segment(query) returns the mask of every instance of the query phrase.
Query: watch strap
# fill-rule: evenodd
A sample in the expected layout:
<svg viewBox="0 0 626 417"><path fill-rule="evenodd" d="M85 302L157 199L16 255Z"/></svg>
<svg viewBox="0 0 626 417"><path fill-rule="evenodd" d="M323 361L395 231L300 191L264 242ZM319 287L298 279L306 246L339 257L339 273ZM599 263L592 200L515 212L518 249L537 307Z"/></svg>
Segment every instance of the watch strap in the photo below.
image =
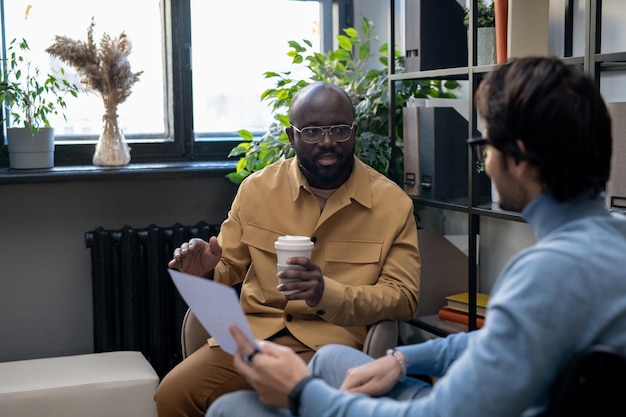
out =
<svg viewBox="0 0 626 417"><path fill-rule="evenodd" d="M292 415L297 416L300 405L300 398L303 390L306 385L314 378L312 375L308 375L297 383L289 394L288 399L289 409Z"/></svg>

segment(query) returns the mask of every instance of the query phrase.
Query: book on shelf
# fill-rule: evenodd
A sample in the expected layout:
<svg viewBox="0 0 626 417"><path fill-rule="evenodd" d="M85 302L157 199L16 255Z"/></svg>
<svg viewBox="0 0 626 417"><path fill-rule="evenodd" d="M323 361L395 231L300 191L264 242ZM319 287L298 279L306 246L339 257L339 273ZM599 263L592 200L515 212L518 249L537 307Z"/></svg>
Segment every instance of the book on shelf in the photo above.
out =
<svg viewBox="0 0 626 417"><path fill-rule="evenodd" d="M461 324L468 325L469 323L469 317L468 313L463 312L449 308L448 306L444 306L439 310L438 315L439 319L446 320ZM484 324L484 317L476 316L476 328L482 328Z"/></svg>
<svg viewBox="0 0 626 417"><path fill-rule="evenodd" d="M514 58L532 56L548 56L549 8L550 2L545 0L507 0L508 4L507 17L507 49L506 47L507 58Z"/></svg>
<svg viewBox="0 0 626 417"><path fill-rule="evenodd" d="M467 313L469 312L469 292L462 292L445 297L448 307L455 310ZM476 315L484 317L486 313L486 309L489 298L489 294L480 293L476 293Z"/></svg>

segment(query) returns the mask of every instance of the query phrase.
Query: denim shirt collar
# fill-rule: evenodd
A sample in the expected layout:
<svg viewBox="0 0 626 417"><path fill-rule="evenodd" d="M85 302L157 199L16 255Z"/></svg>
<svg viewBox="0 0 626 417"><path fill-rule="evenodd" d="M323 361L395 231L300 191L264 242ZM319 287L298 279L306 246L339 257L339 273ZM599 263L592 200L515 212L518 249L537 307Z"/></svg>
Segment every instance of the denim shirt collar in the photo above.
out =
<svg viewBox="0 0 626 417"><path fill-rule="evenodd" d="M551 192L545 192L530 202L523 210L521 214L533 230L537 240L540 240L551 233L558 228L565 224L579 219L584 217L608 215L608 211L605 206L605 200L602 193L595 195L590 191L583 193L579 196L563 202L559 202Z"/></svg>

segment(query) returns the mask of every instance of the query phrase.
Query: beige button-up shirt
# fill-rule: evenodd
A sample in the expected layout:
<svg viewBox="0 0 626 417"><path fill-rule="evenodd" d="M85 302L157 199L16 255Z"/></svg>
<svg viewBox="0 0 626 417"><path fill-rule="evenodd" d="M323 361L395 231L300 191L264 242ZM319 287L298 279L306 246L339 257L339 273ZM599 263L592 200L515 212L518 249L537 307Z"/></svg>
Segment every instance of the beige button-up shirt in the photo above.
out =
<svg viewBox="0 0 626 417"><path fill-rule="evenodd" d="M277 162L249 176L240 186L218 238L223 250L223 257L214 270L214 280L229 285L242 283L241 303L256 339L265 339L286 327L298 340L316 350L328 343L339 343L361 349L367 332L367 326L384 319L407 320L413 316L418 307L420 268L416 225L413 213L413 203L400 187L381 174L358 160L349 179L332 194L321 212L319 203L298 166L296 158ZM321 269L324 276L324 294L318 305L309 308L303 300L287 301L277 289L277 261L274 243L280 235L296 235L311 236L315 243L311 258Z"/></svg>

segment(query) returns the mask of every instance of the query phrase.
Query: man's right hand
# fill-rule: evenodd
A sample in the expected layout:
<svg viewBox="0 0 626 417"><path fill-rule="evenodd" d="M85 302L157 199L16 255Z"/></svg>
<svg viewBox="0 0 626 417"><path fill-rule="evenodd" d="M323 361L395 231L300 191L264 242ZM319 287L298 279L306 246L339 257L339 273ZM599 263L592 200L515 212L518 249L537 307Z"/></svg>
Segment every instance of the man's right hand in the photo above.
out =
<svg viewBox="0 0 626 417"><path fill-rule="evenodd" d="M305 363L291 348L268 341L258 341L256 346L235 326L230 326L229 330L237 345L237 350L233 358L233 363L236 369L256 391L259 396L259 400L264 404L285 408L289 406L288 396L299 381L312 373Z"/></svg>
<svg viewBox="0 0 626 417"><path fill-rule="evenodd" d="M193 238L186 242L174 250L173 259L168 262L168 267L177 269L183 272L198 276L204 276L214 268L222 257L222 249L218 242L216 237L212 236L208 242L198 238Z"/></svg>

